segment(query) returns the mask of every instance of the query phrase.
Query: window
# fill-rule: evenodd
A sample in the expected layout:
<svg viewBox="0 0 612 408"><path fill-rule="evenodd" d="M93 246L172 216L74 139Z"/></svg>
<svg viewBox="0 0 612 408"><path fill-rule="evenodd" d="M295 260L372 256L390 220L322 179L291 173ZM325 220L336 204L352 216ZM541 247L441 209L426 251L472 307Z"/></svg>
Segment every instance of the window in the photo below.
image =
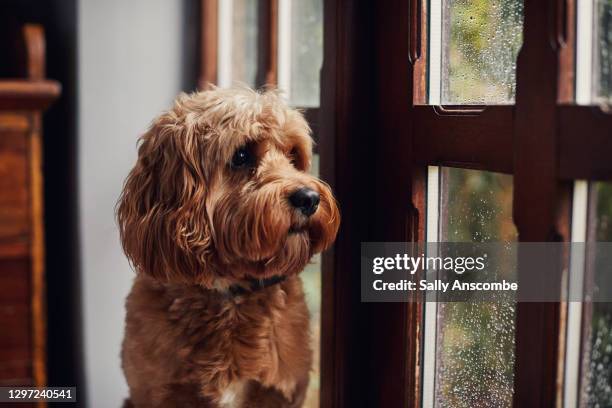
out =
<svg viewBox="0 0 612 408"><path fill-rule="evenodd" d="M480 404L498 407L511 405L513 393L515 301L466 303L462 302L428 302L425 306L424 383L430 386L424 390L424 406L449 407L468 407ZM438 200L438 214L429 212L428 227L435 228L436 218L439 237L429 236L431 242L512 242L518 238L512 220L512 177L504 174L456 168L443 167L430 169L429 173L430 183L438 181L441 188L427 191L431 200ZM500 261L499 269L504 273L514 273L516 259L509 257Z"/></svg>
<svg viewBox="0 0 612 408"><path fill-rule="evenodd" d="M320 80L319 75L323 57L323 0L280 0L279 5L279 87L288 94L288 98L292 105L307 108L319 106L319 86Z"/></svg>
<svg viewBox="0 0 612 408"><path fill-rule="evenodd" d="M435 0L431 3L430 24L431 29L430 48L430 103L446 105L471 104L502 104L513 103L516 86L516 60L522 41L523 0L483 0L477 1L455 0Z"/></svg>
<svg viewBox="0 0 612 408"><path fill-rule="evenodd" d="M235 82L242 82L252 87L256 85L257 78L258 18L259 5L257 0L230 0L219 2L218 9L219 28L218 43L219 54L218 61L218 85L223 86L228 86Z"/></svg>

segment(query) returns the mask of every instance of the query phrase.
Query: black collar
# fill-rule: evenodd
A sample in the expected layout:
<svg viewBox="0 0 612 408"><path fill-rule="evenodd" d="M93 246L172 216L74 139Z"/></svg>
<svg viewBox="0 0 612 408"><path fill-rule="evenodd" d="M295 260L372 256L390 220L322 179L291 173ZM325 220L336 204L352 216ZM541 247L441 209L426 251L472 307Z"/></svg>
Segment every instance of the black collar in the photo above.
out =
<svg viewBox="0 0 612 408"><path fill-rule="evenodd" d="M269 278L261 279L248 279L246 282L247 285L237 284L229 286L229 291L233 297L234 296L243 295L248 293L252 293L283 282L287 277L283 275L275 275Z"/></svg>

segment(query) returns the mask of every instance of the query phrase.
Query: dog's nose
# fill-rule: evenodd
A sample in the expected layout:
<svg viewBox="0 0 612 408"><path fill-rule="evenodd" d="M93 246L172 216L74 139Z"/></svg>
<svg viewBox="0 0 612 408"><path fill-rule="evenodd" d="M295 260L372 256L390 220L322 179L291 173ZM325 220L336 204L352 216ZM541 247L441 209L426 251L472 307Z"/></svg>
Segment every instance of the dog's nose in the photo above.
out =
<svg viewBox="0 0 612 408"><path fill-rule="evenodd" d="M309 216L313 215L316 211L318 207L320 200L320 195L315 191L309 188L300 188L290 195L289 200L293 206L301 211L304 215Z"/></svg>

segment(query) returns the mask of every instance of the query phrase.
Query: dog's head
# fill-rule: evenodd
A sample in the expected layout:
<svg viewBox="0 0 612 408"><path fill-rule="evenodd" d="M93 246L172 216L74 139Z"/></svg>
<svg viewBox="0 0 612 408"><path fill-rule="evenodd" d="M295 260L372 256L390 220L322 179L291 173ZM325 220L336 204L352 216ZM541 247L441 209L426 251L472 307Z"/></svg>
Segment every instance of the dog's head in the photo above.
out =
<svg viewBox="0 0 612 408"><path fill-rule="evenodd" d="M118 206L117 214L123 248L137 270L164 281L186 281L212 286L223 280L230 283L247 279L293 274L301 271L313 255L329 247L335 239L340 219L335 200L328 185L308 173L311 164L312 144L309 127L301 113L288 107L275 91L260 93L244 88L216 89L179 97L171 110L158 117L141 140L137 162L127 178Z"/></svg>

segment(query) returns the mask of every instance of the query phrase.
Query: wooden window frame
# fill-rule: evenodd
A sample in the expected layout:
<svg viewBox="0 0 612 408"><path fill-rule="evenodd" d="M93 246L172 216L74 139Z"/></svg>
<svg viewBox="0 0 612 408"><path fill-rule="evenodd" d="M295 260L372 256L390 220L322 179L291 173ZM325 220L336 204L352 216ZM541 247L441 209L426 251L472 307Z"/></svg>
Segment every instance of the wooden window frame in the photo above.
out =
<svg viewBox="0 0 612 408"><path fill-rule="evenodd" d="M360 242L365 241L425 241L427 166L449 166L507 173L514 176L513 216L521 241L569 241L572 184L575 179L612 180L612 117L597 107L573 105L575 53L575 0L525 0L523 45L517 63L517 92L514 106L425 106L427 73L427 0L390 0L364 3L356 0L324 0L324 57L322 70L320 108L305 111L314 128L321 159L321 175L334 188L344 218L335 247L323 256L321 366L321 407L367 406L401 407L421 405L422 325L423 303L371 304L360 303ZM561 403L563 367L559 362L564 349L564 310L560 303L518 303L517 312L514 406L554 406ZM260 41L258 85L277 83L277 0L260 0ZM201 0L202 21L200 86L216 81L216 0Z"/></svg>

